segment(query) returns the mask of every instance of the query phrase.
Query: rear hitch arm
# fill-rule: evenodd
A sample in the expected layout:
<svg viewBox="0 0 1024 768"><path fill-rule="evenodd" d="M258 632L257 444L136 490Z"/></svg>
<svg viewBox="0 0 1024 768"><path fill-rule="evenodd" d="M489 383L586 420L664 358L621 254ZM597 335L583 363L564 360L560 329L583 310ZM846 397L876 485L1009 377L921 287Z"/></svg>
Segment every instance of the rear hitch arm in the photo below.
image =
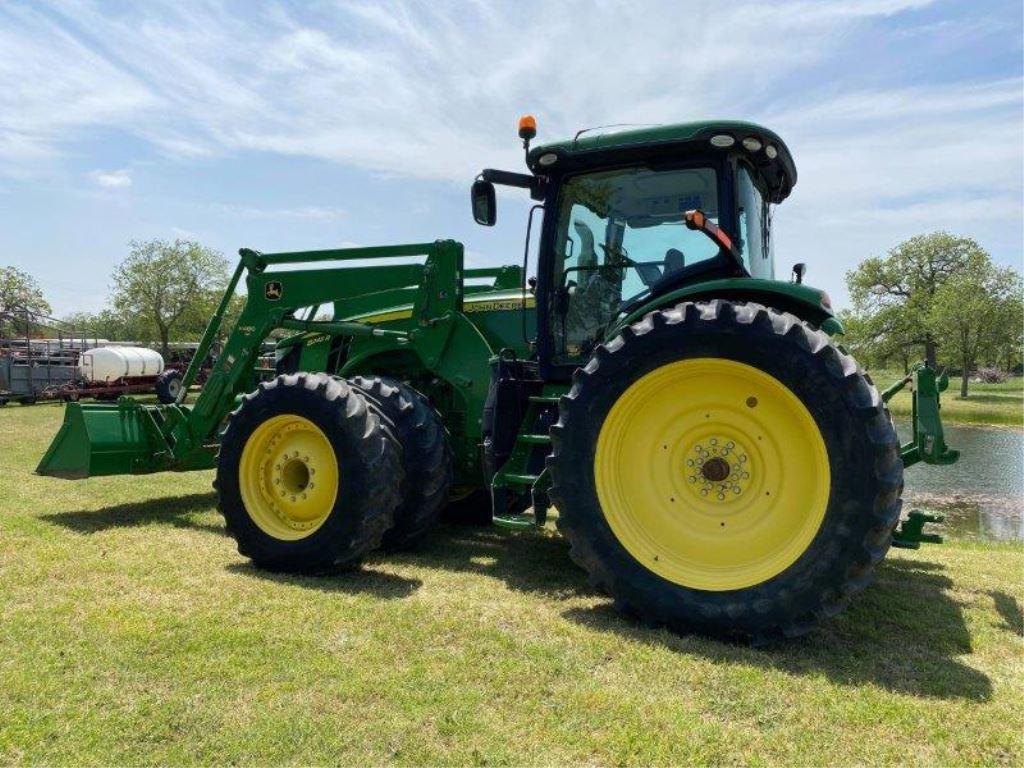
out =
<svg viewBox="0 0 1024 768"><path fill-rule="evenodd" d="M924 526L929 523L944 523L944 517L912 509L907 518L903 520L893 532L892 547L907 549L918 549L921 543L928 543L939 544L943 542L942 535L924 531Z"/></svg>
<svg viewBox="0 0 1024 768"><path fill-rule="evenodd" d="M882 400L887 403L896 394L909 385L912 393L912 439L901 447L901 456L905 468L922 461L929 464L944 465L955 463L959 457L959 451L948 447L945 441L940 415L940 393L948 388L948 376L944 370L940 375L925 362L915 364L908 375L881 393Z"/></svg>

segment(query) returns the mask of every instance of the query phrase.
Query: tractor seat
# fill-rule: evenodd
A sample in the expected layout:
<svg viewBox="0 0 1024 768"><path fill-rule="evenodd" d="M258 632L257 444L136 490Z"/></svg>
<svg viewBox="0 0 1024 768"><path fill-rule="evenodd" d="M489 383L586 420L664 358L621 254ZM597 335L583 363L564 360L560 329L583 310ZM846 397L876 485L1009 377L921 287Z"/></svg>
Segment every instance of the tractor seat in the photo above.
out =
<svg viewBox="0 0 1024 768"><path fill-rule="evenodd" d="M664 272L666 275L673 272L681 270L685 267L685 256L683 252L675 248L670 248L666 251L664 263Z"/></svg>

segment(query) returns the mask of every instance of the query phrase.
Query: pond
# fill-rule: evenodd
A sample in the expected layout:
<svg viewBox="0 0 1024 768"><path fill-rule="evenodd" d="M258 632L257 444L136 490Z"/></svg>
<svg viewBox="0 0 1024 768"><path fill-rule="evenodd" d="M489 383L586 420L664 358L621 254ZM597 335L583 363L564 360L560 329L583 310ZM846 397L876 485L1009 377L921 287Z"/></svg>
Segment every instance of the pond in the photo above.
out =
<svg viewBox="0 0 1024 768"><path fill-rule="evenodd" d="M1024 538L1024 431L1019 429L950 424L945 426L946 441L952 447L961 451L959 462L951 466L915 465L905 472L904 513L918 506L945 515L947 521L934 529L951 537L1007 540ZM901 438L911 434L910 421L896 423Z"/></svg>

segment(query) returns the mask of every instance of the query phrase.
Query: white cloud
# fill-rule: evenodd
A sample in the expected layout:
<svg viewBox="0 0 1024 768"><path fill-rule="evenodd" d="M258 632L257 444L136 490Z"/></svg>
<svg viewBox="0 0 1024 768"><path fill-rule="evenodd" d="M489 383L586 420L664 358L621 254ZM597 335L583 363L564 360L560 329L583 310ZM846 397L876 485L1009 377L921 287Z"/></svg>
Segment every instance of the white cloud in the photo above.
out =
<svg viewBox="0 0 1024 768"><path fill-rule="evenodd" d="M305 221L333 221L343 218L346 214L344 210L339 208L315 206L307 206L292 208L264 208L236 205L221 205L216 208L227 215L248 219L275 219Z"/></svg>
<svg viewBox="0 0 1024 768"><path fill-rule="evenodd" d="M121 65L98 53L35 10L12 4L0 8L0 168L16 176L27 165L52 156L62 143L77 138L81 130L103 125L119 125L134 121L160 104L160 99Z"/></svg>
<svg viewBox="0 0 1024 768"><path fill-rule="evenodd" d="M200 234L193 230L175 226L171 226L170 230L174 237L177 239L193 241L200 241L203 239Z"/></svg>
<svg viewBox="0 0 1024 768"><path fill-rule="evenodd" d="M91 172L90 176L95 183L101 187L113 189L118 188L126 188L132 186L132 178L129 169L123 169L108 171L97 170Z"/></svg>
<svg viewBox="0 0 1024 768"><path fill-rule="evenodd" d="M765 116L786 139L797 161L799 179L792 198L781 206L776 217L777 253L788 254L786 261L808 260L814 267L810 281L826 279L837 303L847 302L843 274L868 255L878 255L905 238L924 232L945 229L974 237L1006 263L1020 264L1022 168L1020 80L984 83L944 83L926 87L886 89L846 93L797 109Z"/></svg>
<svg viewBox="0 0 1024 768"><path fill-rule="evenodd" d="M792 198L777 213L780 261L807 260L827 274L830 289L842 300L841 271L917 231L948 226L1008 250L1019 243L1021 224L1021 79L925 77L904 80L902 70L859 82L854 61L837 68L833 59L854 33L874 24L907 46L907 30L959 36L965 27L933 20L950 9L940 7L918 26L893 21L930 3L926 0L894 0L721 3L658 1L595 3L579 0L531 5L439 0L300 4L150 3L117 6L85 1L0 8L0 174L23 175L43 163L56 162L92 130L113 128L148 142L168 156L193 160L245 152L307 156L386 175L465 183L482 166L521 168L522 156L513 128L521 110L538 115L541 140L571 136L579 127L624 122L665 122L712 117L748 117L776 129L793 149L801 176ZM336 208L224 207L240 218L330 222L345 214ZM999 28L1001 20L973 19L972 35Z"/></svg>
<svg viewBox="0 0 1024 768"><path fill-rule="evenodd" d="M193 156L248 150L320 157L389 174L463 180L483 163L520 163L513 131L517 111L530 109L540 116L542 137L566 136L582 126L621 122L658 122L739 112L768 86L823 57L838 36L865 17L884 16L922 5L924 0L880 0L857 4L796 1L774 5L651 2L641 14L632 3L567 2L540 6L527 13L518 5L449 2L350 3L297 10L281 3L241 18L220 3L131 5L116 13L103 3L51 4L48 15L24 10L9 11L20 30L0 42L12 45L0 58L0 84L14 87L14 95L0 93L0 114L26 113L9 127L0 122L0 138L30 137L36 151L53 150L87 126L116 126L142 136L170 154ZM87 46L64 29L78 29ZM722 71L733 72L732 83L721 80Z"/></svg>

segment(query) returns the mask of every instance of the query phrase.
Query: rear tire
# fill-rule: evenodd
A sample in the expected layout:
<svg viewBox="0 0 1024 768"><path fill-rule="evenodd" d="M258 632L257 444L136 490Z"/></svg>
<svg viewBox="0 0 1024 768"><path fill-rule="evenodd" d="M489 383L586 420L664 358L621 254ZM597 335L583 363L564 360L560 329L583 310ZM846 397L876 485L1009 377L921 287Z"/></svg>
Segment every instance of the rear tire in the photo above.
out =
<svg viewBox="0 0 1024 768"><path fill-rule="evenodd" d="M177 398L182 388L183 375L178 369L169 369L162 372L157 379L154 388L156 394L159 402L165 404L171 404L177 402Z"/></svg>
<svg viewBox="0 0 1024 768"><path fill-rule="evenodd" d="M404 549L414 546L437 521L449 495L453 476L452 457L441 418L424 396L412 387L396 379L376 376L357 376L348 381L379 409L401 444L404 479L401 486L401 502L394 512L394 526L384 535L383 546L387 549Z"/></svg>
<svg viewBox="0 0 1024 768"><path fill-rule="evenodd" d="M221 442L216 481L220 510L240 552L264 569L315 574L351 567L380 544L399 503L399 488L402 478L400 445L357 389L327 375L300 373L261 383L230 416Z"/></svg>
<svg viewBox="0 0 1024 768"><path fill-rule="evenodd" d="M755 304L736 304L719 300L652 312L597 349L587 365L577 370L571 390L560 402L560 421L552 428L551 497L560 514L558 525L570 542L572 556L623 610L653 624L723 636L762 640L805 633L824 617L836 614L853 594L866 586L887 550L901 509L902 467L897 439L884 404L853 359L834 346L827 335L792 316Z"/></svg>

